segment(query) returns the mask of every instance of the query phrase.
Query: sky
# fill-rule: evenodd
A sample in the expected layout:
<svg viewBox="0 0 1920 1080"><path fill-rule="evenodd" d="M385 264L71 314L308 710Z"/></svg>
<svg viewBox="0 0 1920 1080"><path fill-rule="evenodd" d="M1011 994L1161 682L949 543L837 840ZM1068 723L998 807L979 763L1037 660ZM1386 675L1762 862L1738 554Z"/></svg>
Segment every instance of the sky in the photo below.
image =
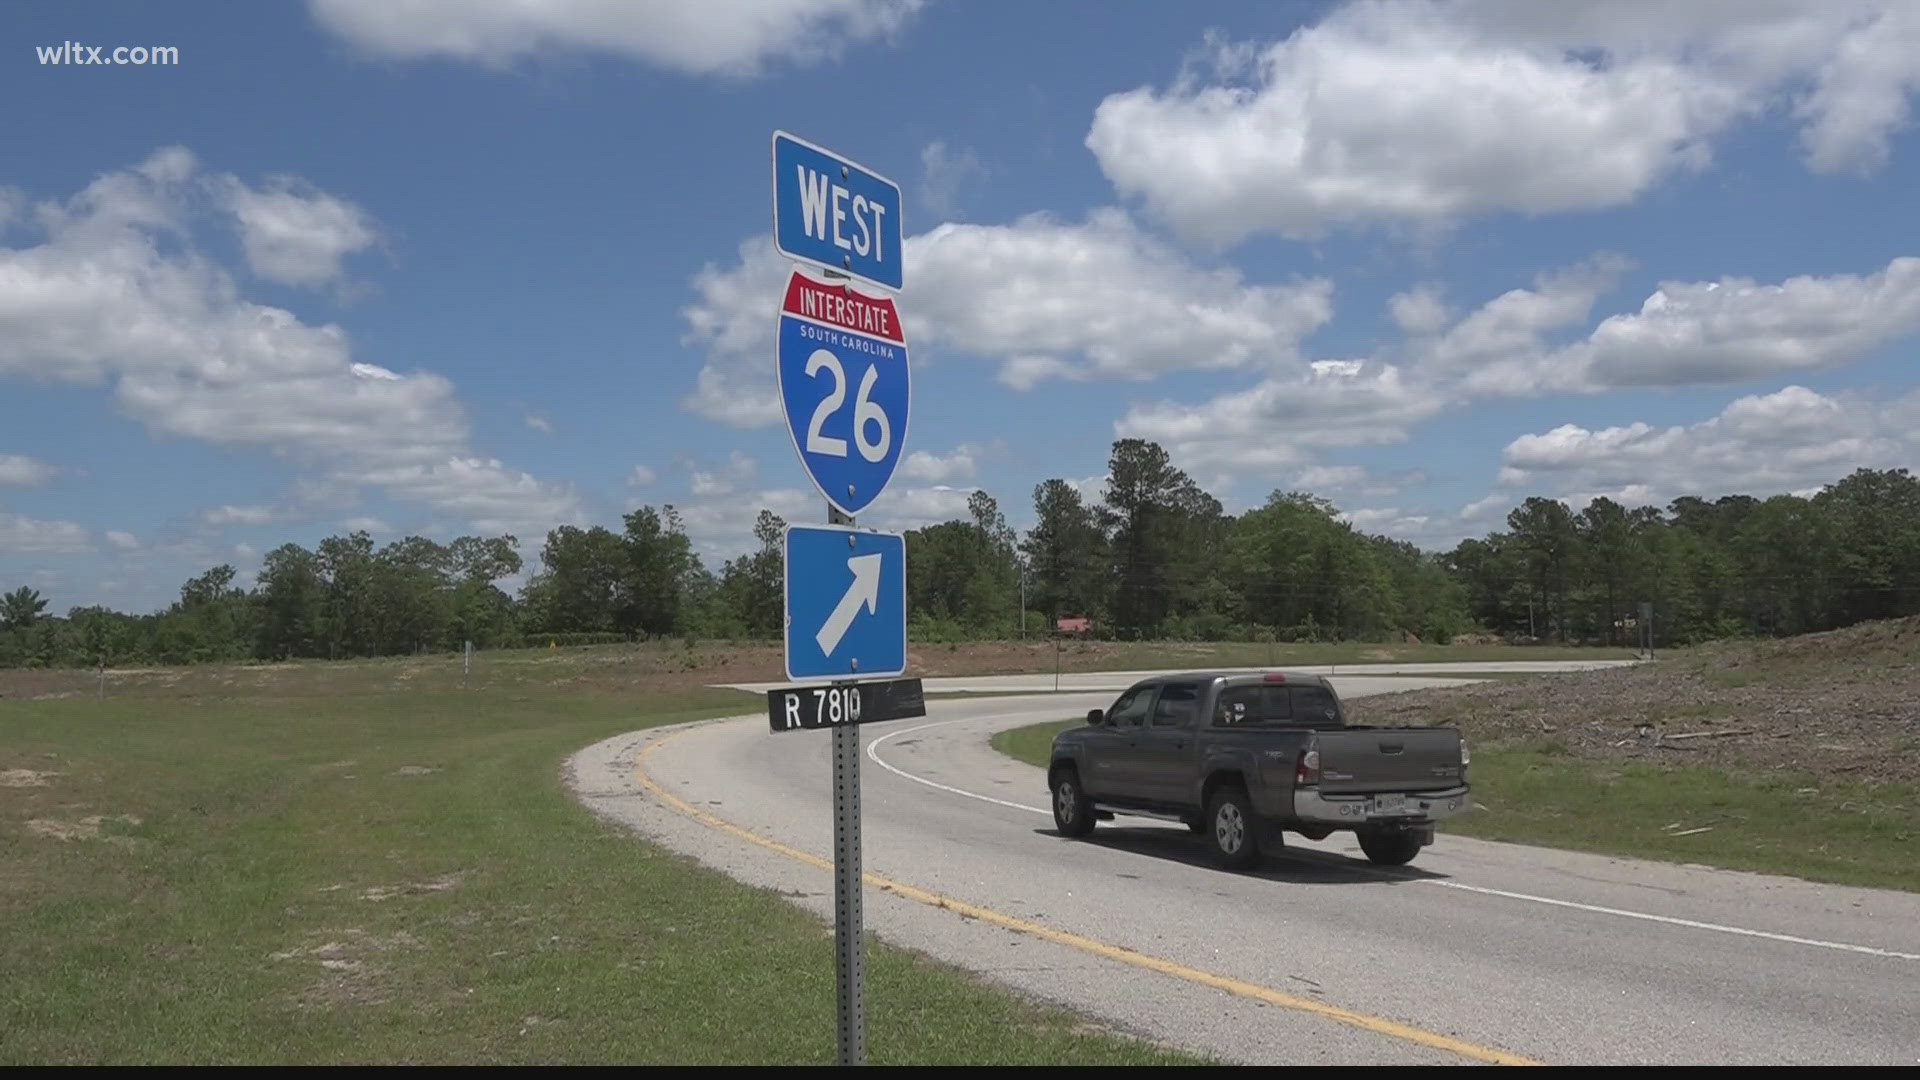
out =
<svg viewBox="0 0 1920 1080"><path fill-rule="evenodd" d="M1356 526L1438 550L1496 529L1525 496L1661 505L1682 494L1811 492L1859 467L1913 467L1920 456L1920 133L1920 3L1915 0L1400 0L1167 4L921 0L731 0L726 4L561 0L317 0L276 4L16 3L1 32L0 283L0 588L36 587L58 612L95 602L134 612L165 607L186 577L226 562L248 583L271 548L365 528L376 540L512 532L530 564L555 525L610 525L636 506L673 504L710 567L748 548L761 507L801 523L825 517L782 423L774 372L775 313L788 266L771 245L770 134L783 128L901 184L907 277L898 298L913 364L913 412L900 470L860 524L898 530L965 515L968 492L987 489L1017 529L1031 523L1034 485L1063 476L1097 500L1113 439L1150 438L1234 512L1293 489L1329 497ZM172 64L43 63L65 44L177 49Z"/></svg>

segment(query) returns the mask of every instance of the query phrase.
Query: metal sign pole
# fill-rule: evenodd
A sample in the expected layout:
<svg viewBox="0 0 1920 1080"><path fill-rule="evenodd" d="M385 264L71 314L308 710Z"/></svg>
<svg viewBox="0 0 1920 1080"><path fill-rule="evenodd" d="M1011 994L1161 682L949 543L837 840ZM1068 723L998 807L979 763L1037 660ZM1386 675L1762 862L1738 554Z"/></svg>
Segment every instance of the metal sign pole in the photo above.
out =
<svg viewBox="0 0 1920 1080"><path fill-rule="evenodd" d="M835 839L834 850L836 971L839 1065L865 1065L863 913L859 735L856 727L849 725L834 729L832 777ZM852 526L855 519L828 505L828 524Z"/></svg>

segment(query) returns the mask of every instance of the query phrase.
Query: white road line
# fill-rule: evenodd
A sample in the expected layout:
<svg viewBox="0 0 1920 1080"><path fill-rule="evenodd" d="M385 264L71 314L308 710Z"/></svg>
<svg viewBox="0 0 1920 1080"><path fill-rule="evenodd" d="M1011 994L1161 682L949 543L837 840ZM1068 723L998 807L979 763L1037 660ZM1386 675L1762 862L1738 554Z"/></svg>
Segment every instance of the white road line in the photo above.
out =
<svg viewBox="0 0 1920 1080"><path fill-rule="evenodd" d="M1422 878L1416 880L1420 883L1580 910L1737 935L1760 938L1782 942L1919 962L1920 955L1859 945L1819 940L1719 924L1612 908L1476 886L1450 881Z"/></svg>
<svg viewBox="0 0 1920 1080"><path fill-rule="evenodd" d="M1015 809L1028 811L1051 816L1051 811L975 793L946 785L909 773L894 766L882 759L877 752L879 746L888 739L958 722L960 720L947 720L922 725L887 734L872 741L867 748L867 756L882 768L911 781L957 795ZM964 718L969 720L996 719L1027 714L1018 713Z"/></svg>
<svg viewBox="0 0 1920 1080"><path fill-rule="evenodd" d="M1720 924L1588 904L1437 879L1383 874L1383 877L1565 908L1735 935L1901 960L1920 961L1920 954L1801 937ZM892 765L879 756L878 749L887 740L927 729L963 722L999 719L1027 715L1023 712L940 721L886 734L872 741L867 748L867 756L882 768L905 779L953 794L1006 807L1051 816L1051 809L1034 807L968 791L923 778Z"/></svg>

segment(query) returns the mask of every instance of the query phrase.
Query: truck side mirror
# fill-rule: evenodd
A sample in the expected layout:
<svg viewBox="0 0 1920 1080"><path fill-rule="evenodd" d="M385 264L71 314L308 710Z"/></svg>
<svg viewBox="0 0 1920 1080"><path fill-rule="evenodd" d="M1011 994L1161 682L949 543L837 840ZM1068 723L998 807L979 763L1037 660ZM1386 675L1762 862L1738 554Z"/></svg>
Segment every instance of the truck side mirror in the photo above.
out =
<svg viewBox="0 0 1920 1080"><path fill-rule="evenodd" d="M1105 721L1105 714L1103 710L1099 709L1091 709L1087 715L1087 721L1089 725L1102 725Z"/></svg>

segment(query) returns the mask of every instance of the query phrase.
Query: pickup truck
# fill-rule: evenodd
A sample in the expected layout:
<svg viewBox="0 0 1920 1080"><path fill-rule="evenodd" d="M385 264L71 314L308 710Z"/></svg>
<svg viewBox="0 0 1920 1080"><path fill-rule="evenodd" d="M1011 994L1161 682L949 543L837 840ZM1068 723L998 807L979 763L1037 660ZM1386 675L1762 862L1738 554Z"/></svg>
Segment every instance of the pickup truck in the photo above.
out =
<svg viewBox="0 0 1920 1080"><path fill-rule="evenodd" d="M1178 820L1206 838L1219 864L1234 869L1250 868L1290 830L1317 841L1337 830L1353 830L1368 861L1382 865L1404 865L1433 840L1434 823L1468 808L1468 751L1457 729L1349 726L1337 693L1325 678L1307 674L1197 672L1151 677L1128 688L1109 708L1089 711L1086 725L1064 729L1053 740L1048 777L1056 826L1063 836L1082 837L1116 813Z"/></svg>

